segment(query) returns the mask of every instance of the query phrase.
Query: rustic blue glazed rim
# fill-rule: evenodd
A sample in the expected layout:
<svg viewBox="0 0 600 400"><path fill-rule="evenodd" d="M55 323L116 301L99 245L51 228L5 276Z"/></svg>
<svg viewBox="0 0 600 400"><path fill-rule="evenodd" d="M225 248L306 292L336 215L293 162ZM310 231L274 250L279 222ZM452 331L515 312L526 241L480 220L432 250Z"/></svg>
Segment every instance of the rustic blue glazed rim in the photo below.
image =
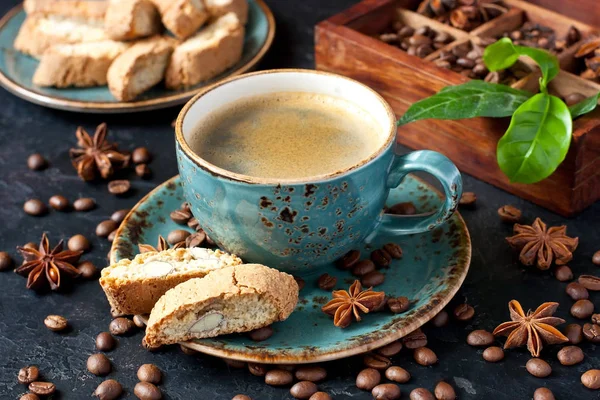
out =
<svg viewBox="0 0 600 400"><path fill-rule="evenodd" d="M366 259L372 250L389 242L399 243L404 252L403 259L393 261L391 267L385 271L386 281L374 289L384 291L390 296L407 296L412 302L411 308L403 314L392 314L386 311L366 315L360 323L355 323L344 329L336 328L329 317L320 310L329 299L332 293L317 288L315 277L307 277L305 286L300 293L300 299L295 311L287 320L273 325L274 335L262 342L255 342L242 334L230 335L181 343L186 347L215 356L251 362L280 364L321 362L360 354L385 345L406 335L423 325L445 307L461 286L468 272L471 256L471 241L466 225L459 213L455 213L449 220L434 230L418 234L398 236L376 232L370 245L361 244L358 248ZM117 232L110 254L111 263L136 256L138 243L156 244L158 235L166 237L171 230L183 228L169 219L169 213L178 208L184 200L180 177L176 176L158 187L141 200L130 212ZM401 202L412 202L419 212L427 213L438 209L443 201L442 196L427 183L409 174L399 187L391 190L387 202L388 206ZM354 278L349 272L339 270L332 263L321 267L320 271L339 278L335 289L348 289Z"/></svg>
<svg viewBox="0 0 600 400"><path fill-rule="evenodd" d="M38 87L31 82L39 61L16 50L13 44L26 15L21 4L13 8L0 20L0 85L12 93L28 101L47 107L71 111L94 113L118 113L142 111L165 108L184 103L205 87L227 77L238 75L253 69L264 56L272 44L275 33L275 22L273 14L263 0L249 0L249 11L242 57L238 63L212 80L181 90L169 90L160 84L148 91L132 102L120 102L113 97L107 86L91 88L68 88L62 89Z"/></svg>

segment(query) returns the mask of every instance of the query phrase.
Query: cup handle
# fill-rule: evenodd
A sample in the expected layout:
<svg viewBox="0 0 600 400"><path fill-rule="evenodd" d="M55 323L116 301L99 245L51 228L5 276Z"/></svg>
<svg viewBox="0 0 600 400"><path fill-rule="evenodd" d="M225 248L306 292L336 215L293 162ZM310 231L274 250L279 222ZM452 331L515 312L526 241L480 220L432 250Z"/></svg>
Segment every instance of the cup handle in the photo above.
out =
<svg viewBox="0 0 600 400"><path fill-rule="evenodd" d="M431 230L448 220L455 211L462 193L462 180L459 170L445 155L432 151L424 150L422 151L415 151L402 156L396 156L386 182L388 188L395 188L400 184L407 174L417 171L427 172L439 180L445 193L445 201L438 211L432 214L410 215L396 215L381 213L377 232L395 235L413 234Z"/></svg>

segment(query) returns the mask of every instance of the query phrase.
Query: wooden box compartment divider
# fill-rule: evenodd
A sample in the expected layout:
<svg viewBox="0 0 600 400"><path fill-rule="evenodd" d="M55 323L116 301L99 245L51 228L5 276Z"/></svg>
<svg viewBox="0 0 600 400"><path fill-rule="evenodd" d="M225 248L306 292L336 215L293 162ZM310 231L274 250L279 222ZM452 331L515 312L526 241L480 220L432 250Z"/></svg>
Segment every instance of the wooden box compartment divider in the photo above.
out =
<svg viewBox="0 0 600 400"><path fill-rule="evenodd" d="M564 38L572 25L581 32L581 40L558 54L562 70L549 86L550 92L563 96L576 92L589 96L600 91L600 84L575 76L582 69L582 60L574 58L574 54L581 43L600 34L598 29L541 7L519 0L503 0L509 11L467 32L415 12L421 0L365 0L348 9L318 24L315 31L315 57L317 69L349 76L374 88L388 101L398 116L402 115L413 103L436 93L445 86L465 83L471 79L452 70L436 66L435 61L442 51L450 51L453 47L469 42L479 46L484 38L496 38L518 28L526 21L548 26L555 30L557 40ZM498 167L496 157L496 144L508 127L509 119L476 118L467 120L423 120L403 126L398 130L398 142L414 149L430 149L444 153L463 171L476 177L565 216L570 216L582 210L600 198L600 109L574 120L572 144L566 159L552 176L538 183L528 185L511 183ZM423 58L411 55L398 47L383 42L377 37L387 30L396 20L415 29L425 26L448 33L454 40ZM529 72L510 86L534 92L538 90L539 71L531 60L523 59L515 68Z"/></svg>

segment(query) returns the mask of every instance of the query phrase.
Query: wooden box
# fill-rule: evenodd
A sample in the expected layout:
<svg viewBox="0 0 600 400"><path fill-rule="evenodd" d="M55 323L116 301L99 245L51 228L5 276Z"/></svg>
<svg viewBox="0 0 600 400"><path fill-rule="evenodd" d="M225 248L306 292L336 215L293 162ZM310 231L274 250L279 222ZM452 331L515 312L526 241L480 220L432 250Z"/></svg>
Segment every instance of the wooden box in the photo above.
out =
<svg viewBox="0 0 600 400"><path fill-rule="evenodd" d="M446 86L467 82L469 78L451 70L439 67L433 62L441 52L465 42L480 43L482 37L497 37L518 27L526 21L553 27L558 37L563 37L572 25L580 31L582 41L599 34L596 28L522 0L503 0L509 11L468 32L454 28L415 12L420 0L365 0L349 9L318 24L315 31L315 56L317 69L349 76L374 88L389 102L399 117L415 102L434 94ZM600 109L574 120L572 144L567 158L552 176L538 183L529 185L511 183L498 167L496 157L497 142L508 126L509 119L480 118L454 121L442 120L425 120L403 126L398 131L398 142L414 149L429 149L441 152L451 158L461 170L476 177L565 216L570 216L582 210L600 198ZM415 28L425 26L450 34L454 40L426 57L419 58L380 40L379 35L391 26L396 20ZM558 55L562 70L549 87L552 93L564 96L576 92L590 96L600 91L600 84L581 78L576 74L581 67L582 61L573 57L581 41L565 49ZM530 71L510 86L533 91L538 90L537 80L540 75L532 61L522 60Z"/></svg>

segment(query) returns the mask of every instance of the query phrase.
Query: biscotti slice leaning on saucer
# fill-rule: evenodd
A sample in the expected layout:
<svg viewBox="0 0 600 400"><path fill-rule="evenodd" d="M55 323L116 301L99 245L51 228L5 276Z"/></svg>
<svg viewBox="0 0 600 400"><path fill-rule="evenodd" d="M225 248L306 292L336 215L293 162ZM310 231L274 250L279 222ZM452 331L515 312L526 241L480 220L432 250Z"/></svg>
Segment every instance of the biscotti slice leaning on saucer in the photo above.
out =
<svg viewBox="0 0 600 400"><path fill-rule="evenodd" d="M137 42L115 59L108 71L107 77L109 89L113 96L120 101L128 101L132 100L139 95L157 84L163 79L170 57L176 45L176 40L170 37L164 36L155 36L150 38L141 40Z"/></svg>
<svg viewBox="0 0 600 400"><path fill-rule="evenodd" d="M99 21L103 20L107 7L107 1L91 0L25 0L23 4L25 12L29 15L37 14L43 16L58 16L74 18L79 18L89 20L95 20Z"/></svg>
<svg viewBox="0 0 600 400"><path fill-rule="evenodd" d="M162 27L160 20L160 16L156 7L150 0L108 0L109 3L105 18L105 29L107 34L111 39L118 40L129 40L153 35L159 33Z"/></svg>
<svg viewBox="0 0 600 400"><path fill-rule="evenodd" d="M228 13L233 12L238 18L241 24L245 25L247 21L248 15L248 0L205 0L206 9L207 8L211 18L219 17Z"/></svg>
<svg viewBox="0 0 600 400"><path fill-rule="evenodd" d="M124 259L102 270L100 282L110 304L114 314L124 315L139 314L149 314L158 299L170 289L190 279L203 277L212 271L231 266L239 265L243 262L236 256L217 250L202 248L191 248L189 249L171 249L159 252L148 252L137 255L133 260Z"/></svg>
<svg viewBox="0 0 600 400"><path fill-rule="evenodd" d="M294 309L298 300L298 286L292 275L258 264L244 264L213 271L203 278L189 280L168 291L156 304L152 310L147 325L145 341L149 347L153 347L201 338L214 337L220 335L253 330L287 319Z"/></svg>
<svg viewBox="0 0 600 400"><path fill-rule="evenodd" d="M107 72L114 59L126 50L130 45L129 43L106 40L98 42L58 45L50 47L43 55L33 77L33 84L40 86L51 86L61 88L73 86L78 87L90 87L107 85Z"/></svg>
<svg viewBox="0 0 600 400"><path fill-rule="evenodd" d="M166 88L174 89L191 86L214 77L228 69L241 59L244 41L244 28L234 13L229 13L218 18L211 24L189 39L177 46L172 56L166 75Z"/></svg>
<svg viewBox="0 0 600 400"><path fill-rule="evenodd" d="M167 29L180 39L184 39L194 34L210 17L203 0L152 0L157 7L160 13L162 22Z"/></svg>
<svg viewBox="0 0 600 400"><path fill-rule="evenodd" d="M102 21L88 21L80 19L57 16L38 16L35 15L27 17L23 23L15 40L14 45L17 50L37 58L40 58L46 50L55 45L60 44L68 44L88 42L95 42L109 39L105 34Z"/></svg>

